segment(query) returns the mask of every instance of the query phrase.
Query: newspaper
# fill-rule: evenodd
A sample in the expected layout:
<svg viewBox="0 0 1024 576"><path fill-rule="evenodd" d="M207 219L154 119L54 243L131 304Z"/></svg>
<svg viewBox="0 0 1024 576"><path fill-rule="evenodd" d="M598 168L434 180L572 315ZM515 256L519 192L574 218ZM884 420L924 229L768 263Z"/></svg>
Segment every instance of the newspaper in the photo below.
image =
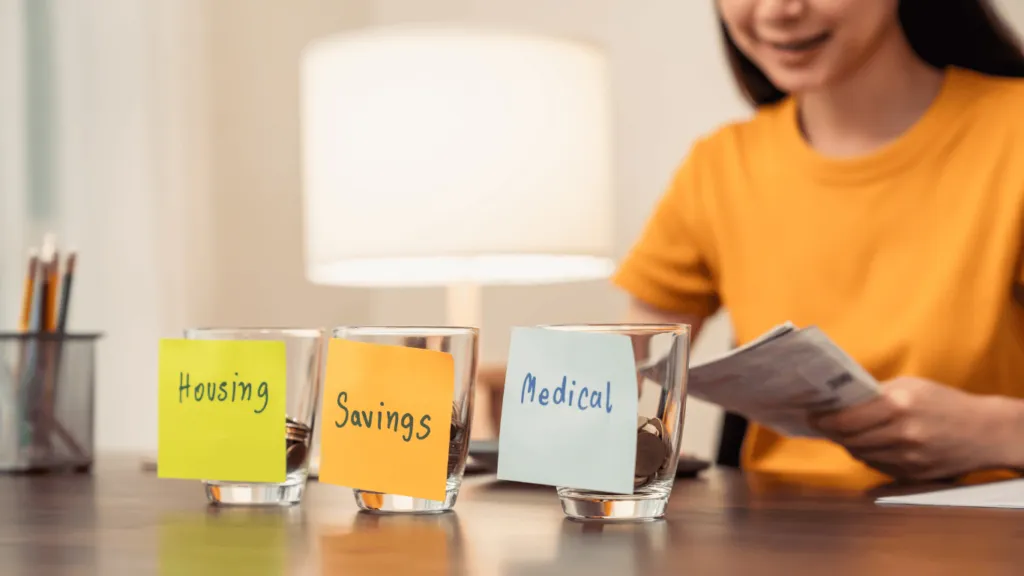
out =
<svg viewBox="0 0 1024 576"><path fill-rule="evenodd" d="M879 505L896 505L985 508L1024 509L1024 479L1014 479L973 486L965 486L911 495L880 497L874 502Z"/></svg>
<svg viewBox="0 0 1024 576"><path fill-rule="evenodd" d="M860 404L879 395L879 386L876 380L816 327L798 329L791 322L776 327L758 338L719 357L690 367L688 381L688 394L718 405L787 436L817 438L823 437L808 424L808 416L815 413L835 410Z"/></svg>

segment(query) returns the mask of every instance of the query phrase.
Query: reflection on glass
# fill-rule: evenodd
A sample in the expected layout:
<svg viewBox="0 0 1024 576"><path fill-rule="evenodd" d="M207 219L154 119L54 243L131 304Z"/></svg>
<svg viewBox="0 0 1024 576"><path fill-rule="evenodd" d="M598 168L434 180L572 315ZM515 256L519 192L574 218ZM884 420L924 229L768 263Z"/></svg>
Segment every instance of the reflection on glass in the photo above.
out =
<svg viewBox="0 0 1024 576"><path fill-rule="evenodd" d="M171 513L161 519L159 530L159 556L160 574L167 576L176 575L201 576L205 575L242 574L249 576L282 576L288 572L289 544L288 531L290 526L301 525L302 509L227 509L210 506L208 513Z"/></svg>
<svg viewBox="0 0 1024 576"><path fill-rule="evenodd" d="M350 529L339 528L321 533L320 542L321 574L394 574L414 572L419 575L445 575L460 572L463 565L461 535L457 515L445 514L433 516L387 515L364 513L357 514Z"/></svg>
<svg viewBox="0 0 1024 576"><path fill-rule="evenodd" d="M514 560L507 563L502 571L505 576L552 576L565 574L567 566L586 574L612 574L627 576L660 573L661 561L665 556L668 545L668 523L661 520L645 523L580 522L565 518L559 536L556 556L548 561L528 561Z"/></svg>

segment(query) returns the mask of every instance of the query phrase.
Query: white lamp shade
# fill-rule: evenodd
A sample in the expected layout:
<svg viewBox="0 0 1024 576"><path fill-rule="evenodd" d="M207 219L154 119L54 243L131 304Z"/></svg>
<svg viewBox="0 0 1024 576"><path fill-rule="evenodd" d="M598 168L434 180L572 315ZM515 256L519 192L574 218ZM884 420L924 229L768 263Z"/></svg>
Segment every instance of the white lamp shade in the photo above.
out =
<svg viewBox="0 0 1024 576"><path fill-rule="evenodd" d="M605 277L612 269L611 115L606 62L601 52L587 45L526 35L430 26L405 26L340 35L313 43L304 51L302 65L302 131L307 278L321 284L383 286L553 282Z"/></svg>

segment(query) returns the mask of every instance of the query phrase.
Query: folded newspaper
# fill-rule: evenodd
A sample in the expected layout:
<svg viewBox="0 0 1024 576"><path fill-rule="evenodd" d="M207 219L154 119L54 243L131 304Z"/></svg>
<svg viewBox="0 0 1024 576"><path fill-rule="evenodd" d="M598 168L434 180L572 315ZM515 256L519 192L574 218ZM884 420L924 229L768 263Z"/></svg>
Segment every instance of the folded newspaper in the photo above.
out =
<svg viewBox="0 0 1024 576"><path fill-rule="evenodd" d="M718 405L787 436L813 438L822 436L807 423L810 415L857 405L879 395L879 385L874 378L816 327L798 329L791 322L776 327L760 337L717 358L689 367L688 394Z"/></svg>

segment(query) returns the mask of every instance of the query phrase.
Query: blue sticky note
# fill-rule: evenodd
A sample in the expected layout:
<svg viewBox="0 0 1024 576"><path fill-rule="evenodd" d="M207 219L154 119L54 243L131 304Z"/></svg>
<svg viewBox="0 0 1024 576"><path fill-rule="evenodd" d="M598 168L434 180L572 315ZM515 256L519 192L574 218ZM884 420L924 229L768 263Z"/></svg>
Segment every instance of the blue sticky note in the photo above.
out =
<svg viewBox="0 0 1024 576"><path fill-rule="evenodd" d="M515 328L512 333L503 400L499 440L498 479L621 494L632 494L635 463L638 387L632 345L628 335L578 332L539 328Z"/></svg>

